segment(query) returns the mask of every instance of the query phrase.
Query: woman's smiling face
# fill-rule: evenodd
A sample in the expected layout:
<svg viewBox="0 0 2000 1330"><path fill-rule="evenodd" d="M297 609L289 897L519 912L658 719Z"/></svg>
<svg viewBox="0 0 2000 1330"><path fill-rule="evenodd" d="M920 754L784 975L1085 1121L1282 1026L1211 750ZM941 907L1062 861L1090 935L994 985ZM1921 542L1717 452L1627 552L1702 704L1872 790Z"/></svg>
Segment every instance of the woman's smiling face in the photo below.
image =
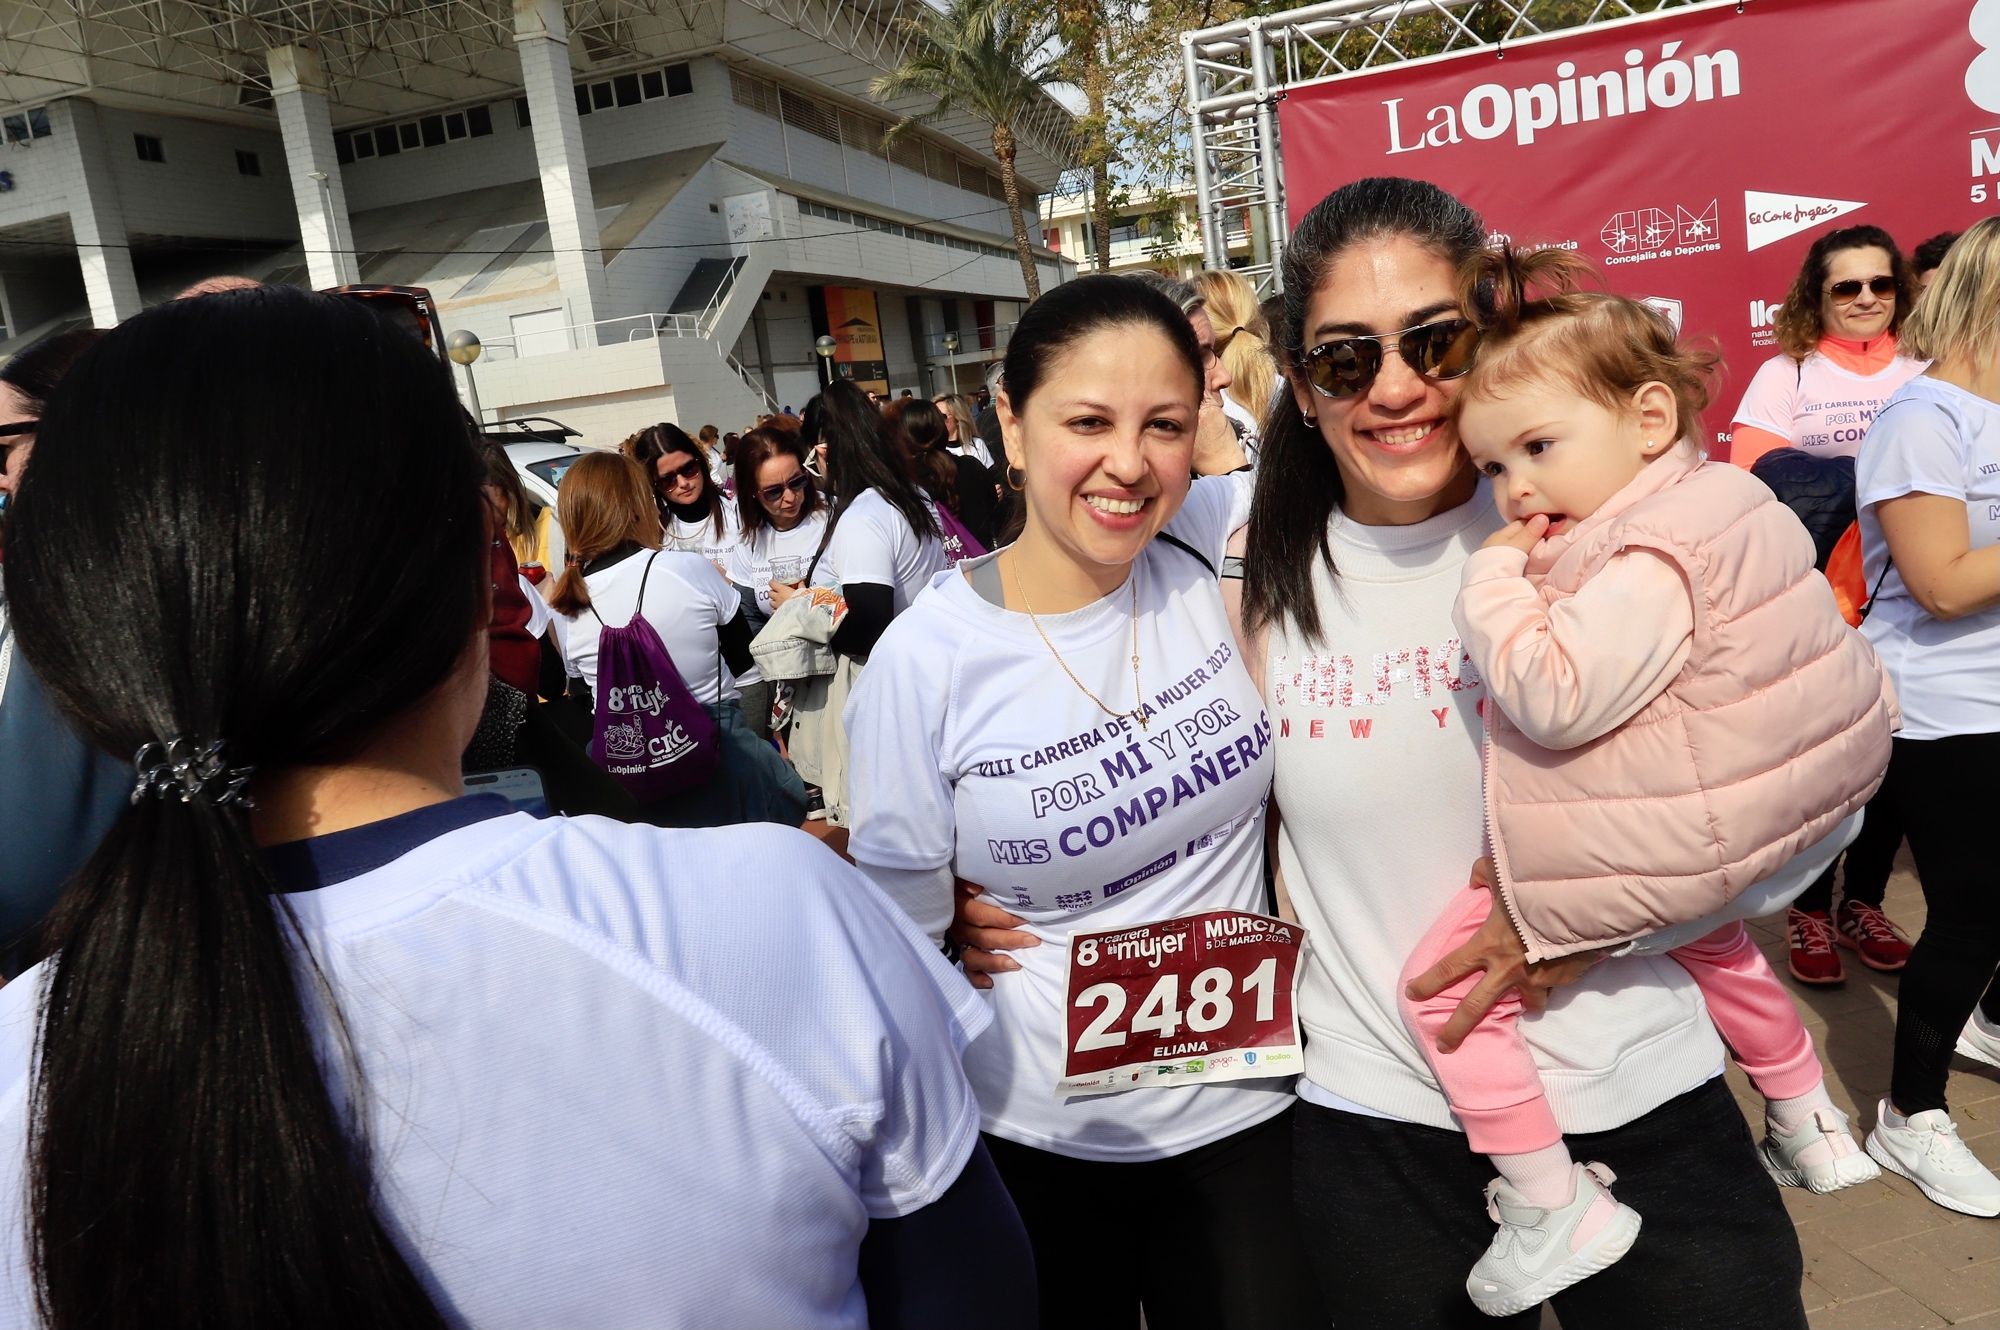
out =
<svg viewBox="0 0 2000 1330"><path fill-rule="evenodd" d="M1427 379L1405 362L1394 340L1384 342L1381 368L1367 389L1345 398L1325 398L1297 378L1292 390L1302 412L1313 418L1332 452L1345 490L1342 512L1362 525L1402 525L1419 521L1470 497L1476 479L1461 448L1451 409L1461 381ZM1303 340L1305 351L1342 337L1386 334L1456 316L1455 267L1447 258L1401 234L1373 238L1350 245L1333 259L1308 301Z"/></svg>

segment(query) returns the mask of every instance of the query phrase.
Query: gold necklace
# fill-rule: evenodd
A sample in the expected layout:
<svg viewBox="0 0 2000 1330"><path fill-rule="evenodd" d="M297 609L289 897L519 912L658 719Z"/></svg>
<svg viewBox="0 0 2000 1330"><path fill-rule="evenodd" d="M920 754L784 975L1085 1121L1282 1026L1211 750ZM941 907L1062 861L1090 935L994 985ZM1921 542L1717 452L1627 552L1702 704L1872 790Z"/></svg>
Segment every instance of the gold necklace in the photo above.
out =
<svg viewBox="0 0 2000 1330"><path fill-rule="evenodd" d="M1137 720L1143 732L1148 729L1148 719L1143 709L1143 695L1140 683L1138 640L1136 566L1129 574L1132 585L1131 621L1132 635L1132 652L1131 659L1135 696L1135 708L1128 712L1118 712L1107 705L1079 679L1067 664L1042 626L1026 595L1018 570L1018 554L1011 562L1017 593L1036 631L1059 666L1077 689L1109 716L1121 719L1128 718Z"/></svg>

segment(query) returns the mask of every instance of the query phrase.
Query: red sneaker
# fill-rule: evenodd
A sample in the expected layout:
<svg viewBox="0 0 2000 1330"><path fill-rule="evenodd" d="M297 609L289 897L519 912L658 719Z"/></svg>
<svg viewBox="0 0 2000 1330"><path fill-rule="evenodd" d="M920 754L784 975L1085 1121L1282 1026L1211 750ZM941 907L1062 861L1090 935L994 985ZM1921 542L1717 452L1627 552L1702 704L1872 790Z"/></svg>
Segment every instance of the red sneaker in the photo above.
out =
<svg viewBox="0 0 2000 1330"><path fill-rule="evenodd" d="M1836 914L1836 939L1839 945L1856 951L1863 964L1876 971L1895 972L1904 968L1910 956L1911 945L1905 934L1877 907L1855 901L1843 901Z"/></svg>
<svg viewBox="0 0 2000 1330"><path fill-rule="evenodd" d="M1818 986L1838 984L1844 981L1844 968L1835 947L1836 936L1830 915L1823 911L1803 911L1793 908L1787 911L1789 942L1789 969L1794 978L1801 983Z"/></svg>

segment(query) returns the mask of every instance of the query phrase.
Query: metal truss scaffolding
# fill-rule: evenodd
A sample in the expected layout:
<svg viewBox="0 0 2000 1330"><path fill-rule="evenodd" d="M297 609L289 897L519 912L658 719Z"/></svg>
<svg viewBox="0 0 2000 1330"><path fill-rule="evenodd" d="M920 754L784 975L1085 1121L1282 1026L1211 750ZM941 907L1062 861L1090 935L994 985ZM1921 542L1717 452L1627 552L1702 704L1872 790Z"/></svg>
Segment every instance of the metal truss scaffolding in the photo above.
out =
<svg viewBox="0 0 2000 1330"><path fill-rule="evenodd" d="M1206 265L1227 267L1225 217L1242 210L1254 234L1261 227L1265 240L1255 263L1241 271L1265 293L1276 290L1287 229L1276 103L1289 87L1427 56L1501 49L1511 42L1585 24L1643 15L1680 7L1689 0L1427 0L1332 0L1316 5L1182 34L1183 55L1191 105L1192 151Z"/></svg>

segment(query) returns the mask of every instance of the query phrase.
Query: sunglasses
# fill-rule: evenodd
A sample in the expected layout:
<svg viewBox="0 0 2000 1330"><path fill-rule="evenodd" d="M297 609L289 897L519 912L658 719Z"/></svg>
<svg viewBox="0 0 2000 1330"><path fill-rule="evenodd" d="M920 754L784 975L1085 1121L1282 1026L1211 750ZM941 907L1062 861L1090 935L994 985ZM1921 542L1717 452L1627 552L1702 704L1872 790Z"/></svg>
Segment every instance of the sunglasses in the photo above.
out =
<svg viewBox="0 0 2000 1330"><path fill-rule="evenodd" d="M35 420L24 420L0 424L0 437L8 438L36 433L40 420Z"/></svg>
<svg viewBox="0 0 2000 1330"><path fill-rule="evenodd" d="M1894 276L1877 276L1865 282L1860 279L1848 279L1830 284L1825 291L1838 304L1848 304L1859 298L1864 287L1877 298L1884 298L1896 295L1897 285Z"/></svg>
<svg viewBox="0 0 2000 1330"><path fill-rule="evenodd" d="M774 505L782 500L787 493L797 494L803 492L810 483L809 477L802 472L780 484L763 487L758 492L760 499L766 504Z"/></svg>
<svg viewBox="0 0 2000 1330"><path fill-rule="evenodd" d="M1406 365L1430 381L1460 378L1474 367L1481 332L1466 320L1454 318L1380 335L1354 336L1324 343L1305 353L1304 377L1314 390L1327 398L1340 399L1364 392L1371 386L1385 362L1385 342L1392 342Z"/></svg>
<svg viewBox="0 0 2000 1330"><path fill-rule="evenodd" d="M676 482L695 479L706 472L706 465L697 458L658 477L657 484L666 485Z"/></svg>

